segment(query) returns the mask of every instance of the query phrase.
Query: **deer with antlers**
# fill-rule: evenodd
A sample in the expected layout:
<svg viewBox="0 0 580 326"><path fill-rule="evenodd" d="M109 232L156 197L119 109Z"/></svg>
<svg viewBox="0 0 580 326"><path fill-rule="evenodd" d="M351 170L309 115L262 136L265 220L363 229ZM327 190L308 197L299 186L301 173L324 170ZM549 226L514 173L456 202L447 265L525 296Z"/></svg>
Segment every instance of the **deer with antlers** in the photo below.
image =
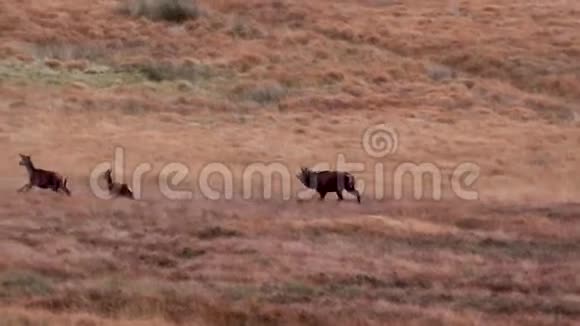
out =
<svg viewBox="0 0 580 326"><path fill-rule="evenodd" d="M18 192L27 192L34 186L43 189L50 189L56 192L61 191L70 197L71 193L67 186L67 179L55 172L36 168L32 162L31 156L27 155L19 154L21 158L19 165L25 167L29 176L29 182L19 189Z"/></svg>
<svg viewBox="0 0 580 326"><path fill-rule="evenodd" d="M333 171L314 171L303 167L300 173L295 176L308 188L316 190L320 196L320 200L324 200L327 193L331 192L335 192L339 201L343 200L342 190L345 190L356 197L359 204L361 201L360 193L355 189L355 179L353 175L347 172Z"/></svg>
<svg viewBox="0 0 580 326"><path fill-rule="evenodd" d="M116 197L125 197L130 199L134 199L133 193L132 192L127 185L127 184L116 182L113 181L111 174L112 173L111 169L108 169L104 174L105 179L107 183L107 187L111 195L115 196Z"/></svg>

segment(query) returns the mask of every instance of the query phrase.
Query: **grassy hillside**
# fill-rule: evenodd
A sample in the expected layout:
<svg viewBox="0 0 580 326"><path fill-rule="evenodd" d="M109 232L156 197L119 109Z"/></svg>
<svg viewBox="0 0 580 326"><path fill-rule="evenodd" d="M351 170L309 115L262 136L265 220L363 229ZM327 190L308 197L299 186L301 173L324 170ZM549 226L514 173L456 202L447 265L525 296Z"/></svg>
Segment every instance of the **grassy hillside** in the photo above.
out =
<svg viewBox="0 0 580 326"><path fill-rule="evenodd" d="M572 324L580 319L580 222L580 100L580 4L572 1L427 0L419 1L254 0L172 1L185 7L163 10L150 1L23 0L18 2L0 2L0 150L5 156L0 162L0 319L8 325L325 325L444 324L449 325ZM349 168L364 188L361 206L348 195L340 203L332 193L322 202L304 198L304 188L293 175L303 166L325 165L337 169L341 159L360 166ZM118 148L124 149L124 182L136 185L134 170L148 164L139 201L97 199L90 186L90 175L102 162L111 162ZM73 195L70 199L47 191L15 192L28 180L17 153L29 154L37 166L67 175ZM189 170L179 188L194 192L187 200L170 200L159 186L159 175L169 163L180 163ZM205 167L231 171L232 198L208 199L199 182ZM243 177L249 166L277 162L289 173L287 179L274 179L271 198L263 198L264 183ZM404 164L430 164L441 176L441 199L430 197L438 180L425 178L418 189L413 177L397 178ZM370 156L364 132L385 122L391 129L389 154ZM477 172L476 182L459 181L462 187L478 193L476 201L459 197L453 177L459 165L468 161ZM209 185L223 195L230 188L218 175ZM290 185L290 199L284 196L285 185ZM413 198L414 190L422 190L422 198ZM255 191L246 198L247 184Z"/></svg>

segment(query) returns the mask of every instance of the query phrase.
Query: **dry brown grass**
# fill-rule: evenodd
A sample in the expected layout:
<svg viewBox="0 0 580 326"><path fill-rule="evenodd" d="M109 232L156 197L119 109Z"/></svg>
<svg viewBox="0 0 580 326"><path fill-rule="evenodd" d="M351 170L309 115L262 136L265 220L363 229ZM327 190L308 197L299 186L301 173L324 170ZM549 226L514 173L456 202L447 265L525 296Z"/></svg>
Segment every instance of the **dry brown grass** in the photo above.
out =
<svg viewBox="0 0 580 326"><path fill-rule="evenodd" d="M197 200L192 202L171 203L154 197L144 202L115 201L109 202L87 198L73 202L43 192L26 197L6 193L11 204L3 207L1 251L5 253L0 291L2 302L34 309L23 318L76 318L75 313L85 313L96 318L132 320L156 318L175 323L224 324L249 322L259 324L300 322L310 324L377 324L390 321L423 323L435 320L446 323L461 324L534 320L541 324L555 320L572 321L580 314L577 303L578 234L573 216L580 212L579 205L552 205L539 208L453 203L428 204L404 202L390 204L368 203L364 206L309 203L300 205L275 201L269 204ZM56 314L35 315L35 309L46 309ZM13 281L32 278L25 275L44 275L26 283Z"/></svg>
<svg viewBox="0 0 580 326"><path fill-rule="evenodd" d="M580 320L580 291L577 272L580 267L579 182L580 143L578 58L580 4L565 2L470 0L449 7L449 1L305 1L227 0L198 2L209 13L179 24L118 15L118 1L50 1L0 2L0 150L5 157L0 163L0 306L0 321L8 325L278 325L329 325L440 324L451 325L574 324ZM329 195L325 202L298 200L296 194L302 187L292 179L292 200L284 201L277 183L271 200L260 199L260 180L254 180L254 196L244 201L240 184L244 167L255 162L284 162L293 174L299 167L325 163L335 167L338 153L366 168L354 174L366 184L361 205ZM197 190L199 170L210 162L222 162L233 170L235 199L211 201L196 192L190 201L172 201L162 197L156 187L158 171L169 162L183 162L191 170L182 187ZM99 200L89 191L88 174L98 163L111 160L116 146L126 148L126 172L145 162L151 164L142 201ZM412 180L405 179L405 199L393 200L394 169L402 162L432 162L443 169L443 200L412 200ZM73 198L67 198L45 191L16 194L27 178L17 161L19 152L31 154L36 165L68 175ZM399 131L399 150L383 159L368 157L360 144L365 128L385 121ZM452 193L449 175L460 162L476 162L481 168L478 202L462 202ZM384 163L385 200L373 200L376 163Z"/></svg>

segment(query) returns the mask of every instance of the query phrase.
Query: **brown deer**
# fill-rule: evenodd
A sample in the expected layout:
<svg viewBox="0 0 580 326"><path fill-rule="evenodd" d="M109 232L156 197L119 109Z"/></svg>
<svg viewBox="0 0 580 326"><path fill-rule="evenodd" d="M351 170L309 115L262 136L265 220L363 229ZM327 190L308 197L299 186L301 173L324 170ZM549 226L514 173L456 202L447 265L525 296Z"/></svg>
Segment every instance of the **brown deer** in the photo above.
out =
<svg viewBox="0 0 580 326"><path fill-rule="evenodd" d="M18 190L18 192L27 192L34 186L43 189L50 189L56 192L61 191L70 197L71 191L67 187L67 179L55 172L41 169L35 167L31 160L31 156L20 154L21 159L18 165L26 167L29 177L29 182Z"/></svg>
<svg viewBox="0 0 580 326"><path fill-rule="evenodd" d="M301 172L295 176L308 188L316 190L320 196L320 200L324 200L327 193L331 192L335 192L339 201L343 200L342 191L344 190L356 196L359 204L361 202L360 193L355 188L355 179L353 175L347 172L331 171L326 170L324 171L313 171L305 167L301 168Z"/></svg>
<svg viewBox="0 0 580 326"><path fill-rule="evenodd" d="M118 197L125 197L130 199L134 199L133 193L132 192L127 185L123 183L123 184L116 182L114 182L111 176L112 171L109 168L104 174L107 183L107 187L111 195Z"/></svg>

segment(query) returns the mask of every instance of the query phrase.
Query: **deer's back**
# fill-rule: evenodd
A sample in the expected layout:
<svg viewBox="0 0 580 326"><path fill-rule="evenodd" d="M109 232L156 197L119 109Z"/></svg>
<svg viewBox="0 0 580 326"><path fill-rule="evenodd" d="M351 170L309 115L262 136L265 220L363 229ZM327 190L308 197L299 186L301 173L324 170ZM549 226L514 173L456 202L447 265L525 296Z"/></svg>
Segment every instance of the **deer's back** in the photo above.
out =
<svg viewBox="0 0 580 326"><path fill-rule="evenodd" d="M316 180L318 189L323 189L327 191L335 191L338 187L338 182L342 179L344 179L344 173L339 172L335 171L321 171L317 172L317 176Z"/></svg>
<svg viewBox="0 0 580 326"><path fill-rule="evenodd" d="M55 172L41 169L36 169L32 175L32 182L36 185L40 187L48 187L60 184L62 177Z"/></svg>

